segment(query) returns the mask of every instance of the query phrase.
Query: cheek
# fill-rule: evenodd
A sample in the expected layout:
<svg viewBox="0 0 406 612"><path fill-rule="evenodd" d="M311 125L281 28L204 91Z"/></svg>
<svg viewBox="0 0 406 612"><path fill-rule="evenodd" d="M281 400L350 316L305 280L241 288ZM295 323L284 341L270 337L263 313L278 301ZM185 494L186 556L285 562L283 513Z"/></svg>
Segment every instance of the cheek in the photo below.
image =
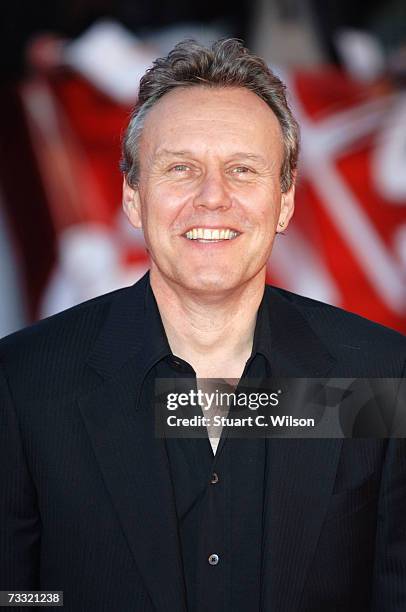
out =
<svg viewBox="0 0 406 612"><path fill-rule="evenodd" d="M271 225L278 219L281 203L281 193L279 187L273 184L266 184L262 185L259 185L255 190L248 194L248 197L246 201L251 212L261 224Z"/></svg>
<svg viewBox="0 0 406 612"><path fill-rule="evenodd" d="M261 233L268 234L270 230L276 228L279 216L279 212L276 206L270 204L261 208L257 215L258 223Z"/></svg>
<svg viewBox="0 0 406 612"><path fill-rule="evenodd" d="M190 194L186 193L184 189L163 183L156 185L146 191L143 199L146 216L160 224L171 224L176 218L180 211L190 198Z"/></svg>
<svg viewBox="0 0 406 612"><path fill-rule="evenodd" d="M160 195L159 191L154 187L147 186L141 193L141 211L143 222L144 231L148 229L148 233L154 233L158 225L163 223L165 216L165 198Z"/></svg>
<svg viewBox="0 0 406 612"><path fill-rule="evenodd" d="M177 218L177 210L172 206L168 206L168 201L161 197L149 198L147 202L144 202L143 213L143 224L144 238L146 243L149 248L156 252L172 248L172 238Z"/></svg>

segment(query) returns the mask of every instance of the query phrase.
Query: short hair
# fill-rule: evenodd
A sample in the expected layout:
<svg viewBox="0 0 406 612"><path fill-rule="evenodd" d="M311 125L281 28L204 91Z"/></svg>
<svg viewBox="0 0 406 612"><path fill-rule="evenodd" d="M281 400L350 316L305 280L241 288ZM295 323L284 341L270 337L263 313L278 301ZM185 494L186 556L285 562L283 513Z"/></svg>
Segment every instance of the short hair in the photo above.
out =
<svg viewBox="0 0 406 612"><path fill-rule="evenodd" d="M178 87L204 86L209 87L243 87L258 95L271 109L277 118L281 128L284 147L284 156L280 177L282 193L288 191L294 181L298 158L300 137L299 128L286 99L286 88L282 81L272 72L263 59L253 54L238 39L231 38L215 41L209 49L194 40L185 40L177 44L166 57L156 59L151 68L147 70L140 82L138 98L123 138L120 168L124 174L129 185L136 187L139 175L139 143L146 116L153 106L168 92Z"/></svg>

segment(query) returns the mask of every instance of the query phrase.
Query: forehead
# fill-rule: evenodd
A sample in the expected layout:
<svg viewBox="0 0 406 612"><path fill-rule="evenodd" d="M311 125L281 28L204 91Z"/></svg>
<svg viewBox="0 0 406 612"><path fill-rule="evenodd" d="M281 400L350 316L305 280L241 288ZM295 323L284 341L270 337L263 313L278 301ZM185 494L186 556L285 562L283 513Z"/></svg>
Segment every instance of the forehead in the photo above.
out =
<svg viewBox="0 0 406 612"><path fill-rule="evenodd" d="M146 116L141 142L141 149L153 156L162 150L174 147L178 150L192 146L197 151L209 150L215 153L227 152L233 148L247 150L247 152L269 154L274 157L282 155L283 148L282 131L278 120L272 110L259 96L245 88L235 87L217 87L194 86L190 87L178 87L164 95L154 106Z"/></svg>

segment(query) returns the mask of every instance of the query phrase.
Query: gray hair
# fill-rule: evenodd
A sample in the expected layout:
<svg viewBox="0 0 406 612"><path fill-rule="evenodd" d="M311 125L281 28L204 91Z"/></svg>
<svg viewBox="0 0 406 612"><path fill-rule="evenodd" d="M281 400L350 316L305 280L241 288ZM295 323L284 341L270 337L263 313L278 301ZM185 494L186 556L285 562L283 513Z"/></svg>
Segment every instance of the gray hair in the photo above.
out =
<svg viewBox="0 0 406 612"><path fill-rule="evenodd" d="M278 120L281 127L284 147L284 157L281 169L281 188L283 192L288 191L294 181L299 151L299 128L286 100L286 87L261 58L249 52L240 40L233 38L216 41L209 49L193 40L186 40L177 44L166 57L156 59L151 68L147 70L140 82L138 99L123 137L120 167L129 185L136 186L139 178L139 143L147 114L160 98L176 87L206 86L211 87L245 87L260 97L271 108Z"/></svg>

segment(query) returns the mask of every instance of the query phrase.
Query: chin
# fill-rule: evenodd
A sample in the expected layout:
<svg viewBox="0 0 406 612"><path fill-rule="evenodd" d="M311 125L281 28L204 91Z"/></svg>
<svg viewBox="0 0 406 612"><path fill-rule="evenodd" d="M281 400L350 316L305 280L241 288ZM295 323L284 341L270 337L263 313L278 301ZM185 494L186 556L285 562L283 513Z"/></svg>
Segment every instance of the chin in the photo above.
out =
<svg viewBox="0 0 406 612"><path fill-rule="evenodd" d="M229 274L205 270L204 272L198 273L192 273L185 278L184 274L177 282L190 291L197 292L204 294L215 294L224 293L224 291L231 290L240 285L241 283L238 279L234 278Z"/></svg>

